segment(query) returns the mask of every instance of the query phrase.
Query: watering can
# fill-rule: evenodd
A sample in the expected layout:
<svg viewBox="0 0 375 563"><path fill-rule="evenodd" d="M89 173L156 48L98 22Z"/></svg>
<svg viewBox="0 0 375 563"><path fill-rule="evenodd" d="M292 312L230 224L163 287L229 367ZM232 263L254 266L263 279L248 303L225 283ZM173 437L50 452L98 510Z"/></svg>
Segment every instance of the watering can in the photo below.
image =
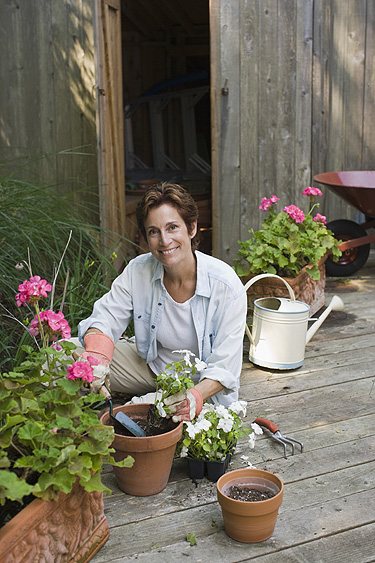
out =
<svg viewBox="0 0 375 563"><path fill-rule="evenodd" d="M330 304L317 320L309 318L310 306L304 302L296 300L293 290L286 280L274 274L261 274L246 282L245 290L261 279L268 277L278 278L283 282L288 290L290 298L264 297L255 300L252 333L246 324L246 333L250 341L249 360L259 366L282 370L293 369L303 365L304 359L305 347L332 310L339 311L344 310L344 303L338 295L333 296ZM315 320L314 324L308 329L308 320Z"/></svg>

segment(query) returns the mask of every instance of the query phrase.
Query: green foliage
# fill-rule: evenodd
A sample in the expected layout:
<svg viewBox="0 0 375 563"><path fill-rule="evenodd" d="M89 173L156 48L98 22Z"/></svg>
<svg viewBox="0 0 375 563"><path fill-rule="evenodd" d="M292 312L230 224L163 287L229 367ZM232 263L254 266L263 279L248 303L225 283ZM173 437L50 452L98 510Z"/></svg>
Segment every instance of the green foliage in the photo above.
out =
<svg viewBox="0 0 375 563"><path fill-rule="evenodd" d="M159 374L156 379L156 392L161 392L161 397L156 400L156 404L160 415L164 416L170 412L170 408L164 404L164 400L168 397L177 393L185 391L195 386L192 377L197 373L197 364L192 364L189 358L195 354L187 350L182 351L174 351L185 354L181 360L166 364L165 371Z"/></svg>
<svg viewBox="0 0 375 563"><path fill-rule="evenodd" d="M31 261L35 272L44 272L51 282L71 231L72 235L65 259L61 266L59 282L57 283L55 305L57 310L63 305L63 312L75 335L79 321L91 314L93 303L107 291L110 283L118 275L113 265L114 255L112 251L102 254L100 242L104 234L114 248L118 246L119 241L126 238L104 231L93 223L93 217L98 225L98 205L91 203L94 195L87 196L85 204L79 202L78 191L68 193L63 191L60 186L40 185L15 178L5 174L0 180L0 302L8 311L0 310L0 369L10 370L21 361L24 355L20 348L20 344L31 344L31 338L22 326L24 322L28 323L32 317L31 309L27 320L21 320L14 299L18 286L28 276L25 264ZM21 321L16 324L11 316L15 316ZM67 283L65 296L63 290L66 279Z"/></svg>
<svg viewBox="0 0 375 563"><path fill-rule="evenodd" d="M100 473L104 462L124 467L131 467L133 460L129 457L117 464L111 455L114 451L110 446L114 438L114 427L102 425L94 409L102 403L101 396L82 388L82 379L67 380L67 367L73 363L72 351L76 347L68 342L61 342L62 349L58 351L51 347L34 350L30 347L23 347L27 358L13 371L0 374L0 444L1 448L0 465L0 504L4 504L6 499L20 501L30 493L45 500L55 499L61 490L68 494L77 478L86 491L111 491L101 483Z"/></svg>
<svg viewBox="0 0 375 563"><path fill-rule="evenodd" d="M338 248L340 242L335 239L332 232L326 228L322 222L314 221L310 213L306 216L303 222L297 223L285 212L276 213L271 209L260 230L255 232L252 228L249 233L253 236L245 241L239 241L240 248L234 261L234 269L239 276L264 273L276 274L283 277L295 277L304 266L312 265L308 272L315 281L320 278L318 262L327 252L331 252L335 260L342 254Z"/></svg>
<svg viewBox="0 0 375 563"><path fill-rule="evenodd" d="M227 408L221 405L204 404L202 411L198 417L192 421L185 424L182 439L178 447L178 455L195 459L210 461L217 461L224 460L229 453L233 450L239 438L249 436L250 446L254 447L254 437L252 429L244 428L240 413L246 414L246 402L242 401L237 401Z"/></svg>

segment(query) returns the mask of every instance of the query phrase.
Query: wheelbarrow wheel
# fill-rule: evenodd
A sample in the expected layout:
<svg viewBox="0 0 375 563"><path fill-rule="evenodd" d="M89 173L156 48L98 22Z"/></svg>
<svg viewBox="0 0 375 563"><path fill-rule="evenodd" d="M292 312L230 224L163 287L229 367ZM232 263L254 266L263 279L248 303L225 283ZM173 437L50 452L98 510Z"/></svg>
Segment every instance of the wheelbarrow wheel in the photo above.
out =
<svg viewBox="0 0 375 563"><path fill-rule="evenodd" d="M366 262L368 258L370 250L370 244L366 244L354 248L350 248L344 251L338 261L334 262L330 256L326 261L326 275L331 276L338 277L351 275L360 269ZM332 231L337 239L343 241L343 242L357 238L363 237L367 235L366 231L358 224L352 221L342 219L344 220L336 220L328 223L327 228Z"/></svg>

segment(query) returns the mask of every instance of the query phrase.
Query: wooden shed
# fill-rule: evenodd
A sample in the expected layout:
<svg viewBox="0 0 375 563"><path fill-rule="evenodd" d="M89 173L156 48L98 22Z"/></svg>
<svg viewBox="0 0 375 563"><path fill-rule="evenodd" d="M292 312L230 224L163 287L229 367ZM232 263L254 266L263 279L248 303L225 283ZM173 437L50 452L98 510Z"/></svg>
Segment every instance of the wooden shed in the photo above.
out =
<svg viewBox="0 0 375 563"><path fill-rule="evenodd" d="M201 208L203 249L231 263L238 249L238 240L260 224L259 199L276 193L283 204L303 204L302 189L311 184L314 175L324 171L375 169L375 6L372 0L3 0L0 5L1 51L0 127L2 164L15 156L50 155L34 164L35 175L56 182L57 189L73 191L76 198L98 198L102 226L127 234L131 240L136 240L134 209L146 180L158 179L179 181L193 193ZM333 195L326 192L320 210L330 219L356 217L355 211Z"/></svg>

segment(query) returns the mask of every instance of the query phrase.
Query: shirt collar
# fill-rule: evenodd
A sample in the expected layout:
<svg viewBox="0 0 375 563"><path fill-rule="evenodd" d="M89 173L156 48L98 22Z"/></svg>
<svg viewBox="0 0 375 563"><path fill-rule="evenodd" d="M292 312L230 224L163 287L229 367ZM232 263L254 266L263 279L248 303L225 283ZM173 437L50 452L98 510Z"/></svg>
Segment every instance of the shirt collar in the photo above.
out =
<svg viewBox="0 0 375 563"><path fill-rule="evenodd" d="M195 251L195 254L197 262L197 275L196 294L205 297L210 297L210 288L208 272L207 268L207 264L202 253L198 251ZM154 283L157 279L162 281L164 274L164 270L162 264L155 259L155 269L152 281Z"/></svg>

